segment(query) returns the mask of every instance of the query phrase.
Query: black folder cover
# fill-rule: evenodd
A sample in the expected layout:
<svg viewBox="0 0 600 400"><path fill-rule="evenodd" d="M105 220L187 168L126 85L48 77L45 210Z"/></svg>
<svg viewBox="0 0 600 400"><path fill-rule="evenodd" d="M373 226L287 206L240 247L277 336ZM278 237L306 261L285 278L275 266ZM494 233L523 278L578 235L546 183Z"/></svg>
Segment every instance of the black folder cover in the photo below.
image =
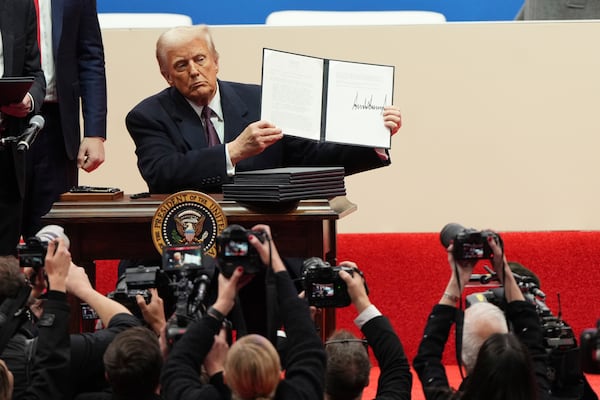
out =
<svg viewBox="0 0 600 400"><path fill-rule="evenodd" d="M34 82L34 77L5 77L0 79L0 106L21 102L24 97Z"/></svg>

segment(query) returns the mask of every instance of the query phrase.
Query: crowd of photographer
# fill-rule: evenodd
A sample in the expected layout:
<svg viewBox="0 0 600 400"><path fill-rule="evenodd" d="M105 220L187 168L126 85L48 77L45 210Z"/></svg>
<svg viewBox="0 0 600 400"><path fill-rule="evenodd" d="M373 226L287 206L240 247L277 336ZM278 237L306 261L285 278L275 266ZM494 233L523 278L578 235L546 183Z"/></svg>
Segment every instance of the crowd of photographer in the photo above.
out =
<svg viewBox="0 0 600 400"><path fill-rule="evenodd" d="M351 261L333 267L317 257L305 260L301 273L302 290L300 294L287 262L280 256L268 225L256 225L250 231L233 225L219 238L216 260L203 254L200 247L165 248L162 266L129 269L113 294L106 297L94 290L84 270L71 262L67 240L58 226L38 234L44 251L39 252L39 240L26 244L19 259L8 257L0 259L0 400L17 399L146 399L302 399L353 400L362 398L371 374L369 347L380 368L375 399L411 399L412 375L404 349L389 320L371 303L363 272ZM451 269L449 283L429 316L413 365L427 400L463 399L597 399L578 367L568 363L578 349L573 338L565 337L569 327L554 317L534 293L539 295L539 285L510 269L500 236L491 231L474 231L449 223L440 234ZM343 307L351 304L358 314L354 322L364 336L360 339L347 330L337 330L323 343L313 319L313 307ZM69 310L66 293L74 296L91 307L103 325L93 333L68 334ZM265 328L259 332L248 332L240 294L258 281L265 292L263 305ZM493 268L488 277L498 280L502 290L467 298L465 311L462 307L465 287L474 276L473 267L481 259L489 260ZM458 389L451 388L441 359L453 325L456 329L457 359L467 373ZM553 359L572 371L547 373ZM33 305L42 302L37 317ZM19 262L33 268L19 268Z"/></svg>

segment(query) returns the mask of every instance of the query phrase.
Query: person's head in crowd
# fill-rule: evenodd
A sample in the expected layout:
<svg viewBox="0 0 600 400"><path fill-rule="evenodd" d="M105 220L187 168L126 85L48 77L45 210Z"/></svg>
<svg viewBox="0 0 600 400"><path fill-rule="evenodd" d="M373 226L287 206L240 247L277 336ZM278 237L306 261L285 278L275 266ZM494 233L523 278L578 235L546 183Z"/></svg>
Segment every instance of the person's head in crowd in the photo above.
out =
<svg viewBox="0 0 600 400"><path fill-rule="evenodd" d="M366 346L366 341L359 339L349 331L343 330L339 330L332 334L325 344L325 348L327 356L327 360L325 382L325 400L352 400L361 398L364 388L369 385L369 380L371 365Z"/></svg>
<svg viewBox="0 0 600 400"><path fill-rule="evenodd" d="M11 372L6 365L4 361L0 359L0 400L9 400L12 398L13 386L13 376Z"/></svg>
<svg viewBox="0 0 600 400"><path fill-rule="evenodd" d="M217 79L219 55L215 48L209 29L206 25L197 25L195 26L182 26L168 30L159 37L156 47L156 55L161 73L170 86L174 86L185 97L199 106L207 105L214 96L217 90Z"/></svg>
<svg viewBox="0 0 600 400"><path fill-rule="evenodd" d="M13 256L0 256L0 303L7 298L16 297L20 290L25 284L24 276L20 269L18 260Z"/></svg>
<svg viewBox="0 0 600 400"><path fill-rule="evenodd" d="M494 304L486 302L477 302L468 307L465 311L464 316L462 347L461 355L462 361L468 373L472 371L479 351L482 345L490 335L497 333L508 333L508 327L504 312Z"/></svg>
<svg viewBox="0 0 600 400"><path fill-rule="evenodd" d="M273 344L265 337L255 334L251 334L242 337L235 342L228 351L224 366L223 375L225 381L232 391L233 398L237 400L264 399L272 399L281 379L281 365L279 356Z"/></svg>
<svg viewBox="0 0 600 400"><path fill-rule="evenodd" d="M104 354L103 358L107 379L113 390L114 394L126 398L136 398L140 399L151 398L158 388L161 369L163 364L163 356L156 335L147 328L139 326L127 329L118 334L107 348Z"/></svg>
<svg viewBox="0 0 600 400"><path fill-rule="evenodd" d="M534 369L528 349L513 333L494 333L485 340L480 349L474 366L465 385L461 400L477 400L481 399L492 400L534 400L538 398Z"/></svg>

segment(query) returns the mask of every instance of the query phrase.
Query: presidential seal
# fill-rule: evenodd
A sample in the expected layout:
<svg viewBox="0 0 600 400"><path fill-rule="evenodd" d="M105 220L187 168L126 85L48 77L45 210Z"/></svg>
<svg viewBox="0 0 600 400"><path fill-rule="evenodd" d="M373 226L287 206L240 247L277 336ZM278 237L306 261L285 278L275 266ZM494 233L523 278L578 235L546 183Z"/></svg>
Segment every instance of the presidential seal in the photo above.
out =
<svg viewBox="0 0 600 400"><path fill-rule="evenodd" d="M182 191L171 195L164 200L155 212L151 224L151 231L153 242L158 252L162 254L163 247L168 246L195 245L202 244L204 253L212 257L216 257L216 238L227 225L227 219L220 205L211 197L203 193L195 191Z"/></svg>

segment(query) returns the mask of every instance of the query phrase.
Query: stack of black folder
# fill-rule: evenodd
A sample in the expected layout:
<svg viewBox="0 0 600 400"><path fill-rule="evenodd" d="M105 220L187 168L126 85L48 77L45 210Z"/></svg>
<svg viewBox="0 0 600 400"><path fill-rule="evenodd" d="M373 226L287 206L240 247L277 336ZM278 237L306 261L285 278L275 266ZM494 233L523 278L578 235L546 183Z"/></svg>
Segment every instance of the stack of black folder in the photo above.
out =
<svg viewBox="0 0 600 400"><path fill-rule="evenodd" d="M296 201L305 199L330 198L338 196L344 196L346 193L344 181L344 167L286 167L236 173L233 184L223 184L224 199L233 200L243 203L259 202L264 203L272 203Z"/></svg>

